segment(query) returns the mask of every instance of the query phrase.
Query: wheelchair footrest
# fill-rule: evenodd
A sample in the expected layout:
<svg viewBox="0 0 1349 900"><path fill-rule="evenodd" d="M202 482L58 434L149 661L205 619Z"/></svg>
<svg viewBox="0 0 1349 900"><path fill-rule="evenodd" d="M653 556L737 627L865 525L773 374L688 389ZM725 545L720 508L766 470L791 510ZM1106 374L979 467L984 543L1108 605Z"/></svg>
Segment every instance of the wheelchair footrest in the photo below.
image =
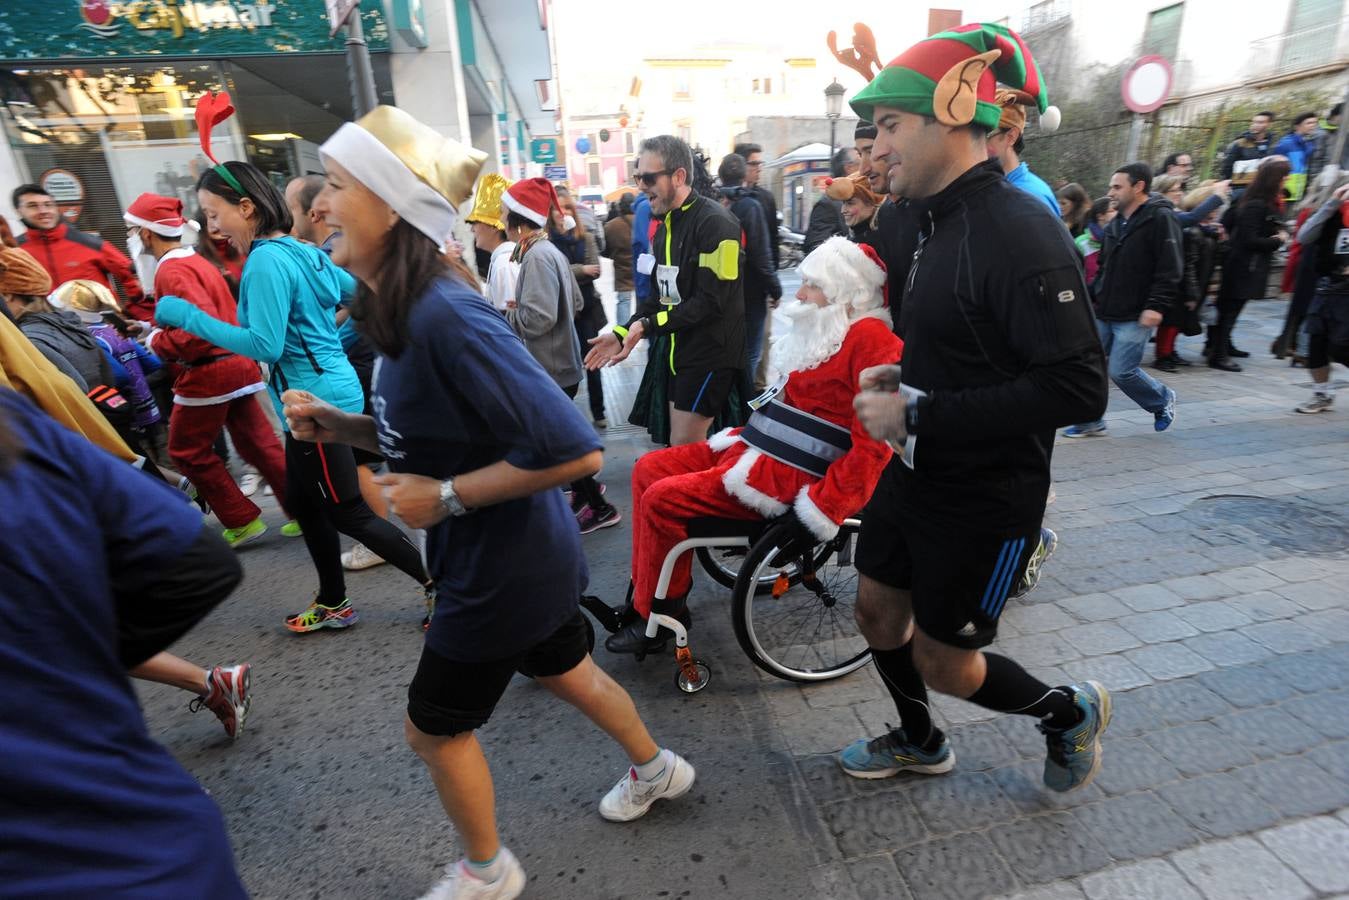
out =
<svg viewBox="0 0 1349 900"><path fill-rule="evenodd" d="M634 608L627 606L615 607L605 603L598 597L592 595L581 595L580 604L608 633L616 633L639 618Z"/></svg>

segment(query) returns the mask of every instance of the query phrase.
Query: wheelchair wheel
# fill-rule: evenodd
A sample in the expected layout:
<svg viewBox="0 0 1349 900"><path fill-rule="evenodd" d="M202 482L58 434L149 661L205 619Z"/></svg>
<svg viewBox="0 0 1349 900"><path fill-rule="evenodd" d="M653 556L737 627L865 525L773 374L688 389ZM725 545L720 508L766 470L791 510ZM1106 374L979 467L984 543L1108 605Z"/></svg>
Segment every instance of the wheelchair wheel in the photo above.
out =
<svg viewBox="0 0 1349 900"><path fill-rule="evenodd" d="M748 551L734 590L732 606L734 632L741 647L757 666L779 678L802 682L823 681L841 677L869 663L870 651L853 618L859 574L852 565L861 521L849 518L832 540L822 543L813 551L816 564L813 578L779 576L778 570L769 564L780 548L779 529L771 529ZM769 577L769 590L760 591L761 581Z"/></svg>
<svg viewBox="0 0 1349 900"><path fill-rule="evenodd" d="M740 570L750 549L741 546L729 547L698 547L695 552L704 571L718 583L729 589L735 588ZM763 572L756 589L760 593L770 593L780 571L771 567ZM794 563L783 570L793 585L800 581L799 567ZM826 548L823 544L816 550L821 555L816 564L822 564Z"/></svg>

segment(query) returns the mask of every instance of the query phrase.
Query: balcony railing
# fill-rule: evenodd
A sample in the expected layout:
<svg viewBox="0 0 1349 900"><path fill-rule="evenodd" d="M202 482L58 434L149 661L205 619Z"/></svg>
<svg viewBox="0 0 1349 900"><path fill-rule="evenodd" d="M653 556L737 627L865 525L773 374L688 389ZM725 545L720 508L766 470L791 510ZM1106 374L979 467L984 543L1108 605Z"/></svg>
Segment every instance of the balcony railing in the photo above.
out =
<svg viewBox="0 0 1349 900"><path fill-rule="evenodd" d="M1249 77L1254 80L1277 78L1328 65L1344 62L1349 58L1349 50L1344 39L1346 17L1338 17L1332 21L1300 30L1266 37L1253 42Z"/></svg>
<svg viewBox="0 0 1349 900"><path fill-rule="evenodd" d="M1071 19L1072 0L1042 0L1042 2L1035 3L1026 9L1017 18L1016 30L1027 35L1066 23Z"/></svg>

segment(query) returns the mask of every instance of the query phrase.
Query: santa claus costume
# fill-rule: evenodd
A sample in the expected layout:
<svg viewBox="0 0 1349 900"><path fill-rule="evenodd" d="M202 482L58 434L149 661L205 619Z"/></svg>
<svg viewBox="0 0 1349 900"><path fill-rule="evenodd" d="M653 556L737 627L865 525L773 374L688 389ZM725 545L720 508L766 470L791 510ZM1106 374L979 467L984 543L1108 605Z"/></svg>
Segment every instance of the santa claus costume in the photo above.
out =
<svg viewBox="0 0 1349 900"><path fill-rule="evenodd" d="M148 346L162 359L180 368L173 385L174 403L169 429L169 454L175 466L192 481L227 530L226 537L233 545L258 537L267 529L260 519L260 508L242 494L212 445L225 427L241 457L256 468L280 498L284 497L285 461L281 445L255 395L265 390L258 364L173 326L153 329ZM153 271L154 295L181 297L214 318L237 325L235 299L218 268L198 255L191 246L178 246L161 255ZM174 241L183 238L186 229L195 239L196 225L185 222L181 200L144 192L131 205L123 216L128 225ZM143 248L144 240L138 235L134 244Z"/></svg>
<svg viewBox="0 0 1349 900"><path fill-rule="evenodd" d="M757 408L746 427L723 430L705 442L650 452L638 459L632 477L634 531L632 556L633 606L644 620L649 614L662 562L674 547L688 537L688 522L699 517L755 520L792 514L803 530L818 540L832 539L843 520L865 505L891 454L889 446L870 437L855 418L853 404L863 369L897 362L903 343L894 335L883 293L886 269L872 249L835 236L811 253L801 264L802 291L780 309L793 323L789 333L775 338L770 355L770 390L755 401ZM686 552L675 567L660 612L688 620L685 598L691 586L691 556ZM647 650L644 622L636 622L609 638L607 645L613 653Z"/></svg>

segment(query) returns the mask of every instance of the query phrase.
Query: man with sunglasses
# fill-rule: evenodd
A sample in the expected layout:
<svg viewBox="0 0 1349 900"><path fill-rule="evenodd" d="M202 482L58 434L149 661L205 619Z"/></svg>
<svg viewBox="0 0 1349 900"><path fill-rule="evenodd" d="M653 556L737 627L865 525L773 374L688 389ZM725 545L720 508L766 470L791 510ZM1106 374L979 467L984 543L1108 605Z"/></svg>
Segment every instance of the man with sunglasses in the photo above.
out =
<svg viewBox="0 0 1349 900"><path fill-rule="evenodd" d="M669 366L670 445L680 445L704 440L715 417L720 413L745 365L745 317L741 268L740 222L717 201L696 194L689 183L694 161L688 144L676 137L664 134L642 142L635 179L650 203L652 218L660 222L649 252L637 261L638 278L650 278L653 295L639 303L637 313L626 323L590 341L585 367L593 370L625 360L641 338L671 336L668 357L652 358L651 365Z"/></svg>
<svg viewBox="0 0 1349 900"><path fill-rule="evenodd" d="M114 281L120 285L127 301L123 308L135 318L148 321L152 318L153 307L147 302L130 260L114 246L100 237L77 230L65 221L53 197L39 184L26 184L14 189L12 203L28 231L18 238L18 243L46 269L56 286L75 279L92 280L115 291Z"/></svg>

